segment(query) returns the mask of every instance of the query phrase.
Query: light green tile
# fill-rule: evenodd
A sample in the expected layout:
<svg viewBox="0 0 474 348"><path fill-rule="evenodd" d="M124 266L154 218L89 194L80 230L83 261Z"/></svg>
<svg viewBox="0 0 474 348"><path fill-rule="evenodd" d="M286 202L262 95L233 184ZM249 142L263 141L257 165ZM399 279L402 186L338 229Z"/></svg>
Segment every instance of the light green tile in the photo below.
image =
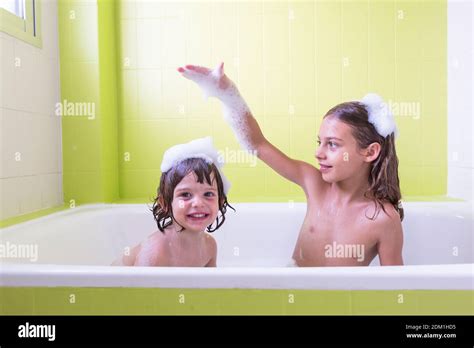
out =
<svg viewBox="0 0 474 348"><path fill-rule="evenodd" d="M362 291L352 291L352 314L357 315L418 315L418 299L416 291L409 291L403 290L397 291L389 290L385 291L373 290L369 291L366 290Z"/></svg>
<svg viewBox="0 0 474 348"><path fill-rule="evenodd" d="M343 54L342 47L342 27L342 1L316 1L315 8L316 21L315 25L316 39L316 49L317 61L325 67L327 66L326 62L334 63L335 62L340 63ZM327 47L331 47L330 51Z"/></svg>
<svg viewBox="0 0 474 348"><path fill-rule="evenodd" d="M265 176L265 196L270 198L271 197L289 197L291 194L292 183L276 173L273 169L269 168L264 168Z"/></svg>
<svg viewBox="0 0 474 348"><path fill-rule="evenodd" d="M2 287L0 290L0 297L2 304L1 308L2 310L1 315L33 315L34 313L35 303L34 288L6 287Z"/></svg>
<svg viewBox="0 0 474 348"><path fill-rule="evenodd" d="M343 57L347 57L351 62L363 61L367 62L368 41L369 6L362 6L362 3L358 2L343 2L342 6L343 20L342 18L343 48Z"/></svg>
<svg viewBox="0 0 474 348"><path fill-rule="evenodd" d="M447 181L447 172L445 166L422 166L422 194L427 195L431 194L438 195L445 193L447 189L446 185Z"/></svg>
<svg viewBox="0 0 474 348"><path fill-rule="evenodd" d="M100 172L65 172L63 174L64 203L68 205L72 204L77 205L95 202L104 202L104 197L102 194L102 177Z"/></svg>
<svg viewBox="0 0 474 348"><path fill-rule="evenodd" d="M86 315L93 312L94 308L88 300L84 289L57 287L47 287L43 288L34 288L35 302L35 306L34 311L35 315Z"/></svg>
<svg viewBox="0 0 474 348"><path fill-rule="evenodd" d="M256 290L248 289L246 290L234 289L221 292L220 301L220 306L222 314L231 315L280 315L284 313L285 303L286 297L284 297L284 291L278 290Z"/></svg>
<svg viewBox="0 0 474 348"><path fill-rule="evenodd" d="M418 305L419 315L474 315L474 291L466 290L457 290L433 291L425 290L417 292L418 300Z"/></svg>
<svg viewBox="0 0 474 348"><path fill-rule="evenodd" d="M447 40L447 0L431 0L423 2L423 14L420 25L422 41L423 60L437 60L441 59L445 60Z"/></svg>
<svg viewBox="0 0 474 348"><path fill-rule="evenodd" d="M352 314L351 300L351 294L349 291L325 290L287 290L284 294L285 314L292 315L347 315Z"/></svg>
<svg viewBox="0 0 474 348"><path fill-rule="evenodd" d="M349 101L354 100L358 100L362 98L368 91L368 76L367 72L368 70L367 53L364 58L355 57L350 56L342 58L348 60L343 62L342 79L342 96L343 100Z"/></svg>
<svg viewBox="0 0 474 348"><path fill-rule="evenodd" d="M399 166L399 177L401 188L401 192L403 197L407 195L418 196L423 196L422 179L422 175L421 166Z"/></svg>
<svg viewBox="0 0 474 348"><path fill-rule="evenodd" d="M2 315L352 315L474 315L474 292L470 290L311 290L268 290L246 289L166 289L144 288L85 288L63 287L2 287L0 291L0 307Z"/></svg>
<svg viewBox="0 0 474 348"><path fill-rule="evenodd" d="M151 198L156 196L157 189L160 181L161 173L159 170L133 170L131 171L125 170L120 173L121 177L121 185L120 196L123 198L148 197Z"/></svg>
<svg viewBox="0 0 474 348"><path fill-rule="evenodd" d="M220 314L219 305L219 299L221 290L213 289L161 289L155 294L156 310L159 314L174 315L215 315Z"/></svg>

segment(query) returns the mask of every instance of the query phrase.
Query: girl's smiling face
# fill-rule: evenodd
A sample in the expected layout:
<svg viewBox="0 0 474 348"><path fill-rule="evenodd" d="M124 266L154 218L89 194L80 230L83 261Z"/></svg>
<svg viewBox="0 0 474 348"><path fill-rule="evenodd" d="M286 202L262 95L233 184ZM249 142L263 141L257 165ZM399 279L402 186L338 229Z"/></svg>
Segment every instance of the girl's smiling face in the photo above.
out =
<svg viewBox="0 0 474 348"><path fill-rule="evenodd" d="M320 170L324 180L329 183L336 182L352 177L354 173L362 169L363 163L368 161L366 157L358 147L356 140L352 134L350 126L334 117L328 116L323 119L317 141L318 145L315 156L321 166Z"/></svg>
<svg viewBox="0 0 474 348"><path fill-rule="evenodd" d="M212 185L210 185L204 180L202 184L197 181L197 175L193 172L189 172L175 188L172 202L173 216L177 223L182 226L185 230L195 232L202 232L215 221L219 210L219 203L217 183L213 174L211 176Z"/></svg>

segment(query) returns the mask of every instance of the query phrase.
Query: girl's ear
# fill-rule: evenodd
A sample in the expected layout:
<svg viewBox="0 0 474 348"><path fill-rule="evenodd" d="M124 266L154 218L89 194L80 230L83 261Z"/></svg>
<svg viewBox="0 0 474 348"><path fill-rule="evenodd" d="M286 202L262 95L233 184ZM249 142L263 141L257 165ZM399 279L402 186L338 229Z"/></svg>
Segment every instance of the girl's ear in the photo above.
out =
<svg viewBox="0 0 474 348"><path fill-rule="evenodd" d="M381 146L378 142L374 142L367 147L365 151L365 162L371 162L377 159L381 151Z"/></svg>

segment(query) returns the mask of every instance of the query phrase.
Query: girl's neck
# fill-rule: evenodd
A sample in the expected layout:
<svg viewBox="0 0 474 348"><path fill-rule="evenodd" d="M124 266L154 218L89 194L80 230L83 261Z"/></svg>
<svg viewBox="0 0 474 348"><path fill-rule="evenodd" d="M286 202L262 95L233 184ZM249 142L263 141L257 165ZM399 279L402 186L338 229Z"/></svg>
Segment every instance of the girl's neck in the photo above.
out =
<svg viewBox="0 0 474 348"><path fill-rule="evenodd" d="M332 183L330 187L330 195L338 205L346 205L352 203L364 201L367 199L364 195L367 191L369 187L368 181L368 177L364 172L360 173L360 174L339 182Z"/></svg>
<svg viewBox="0 0 474 348"><path fill-rule="evenodd" d="M170 238L174 240L188 241L195 241L200 239L204 235L204 231L198 231L198 232L185 229L178 225L174 222L170 227L169 230L169 234Z"/></svg>
<svg viewBox="0 0 474 348"><path fill-rule="evenodd" d="M366 201L368 199L364 195L368 187L364 188L358 187L352 187L346 188L338 183L332 183L330 190L330 196L332 200L336 205L341 206L346 206L350 204L355 203Z"/></svg>

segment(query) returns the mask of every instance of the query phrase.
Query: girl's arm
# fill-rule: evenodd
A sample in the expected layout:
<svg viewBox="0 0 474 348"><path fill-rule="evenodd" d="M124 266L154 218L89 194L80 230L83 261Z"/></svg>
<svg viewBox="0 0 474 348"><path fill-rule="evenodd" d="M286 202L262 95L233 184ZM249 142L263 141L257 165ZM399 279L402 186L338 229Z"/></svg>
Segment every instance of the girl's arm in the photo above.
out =
<svg viewBox="0 0 474 348"><path fill-rule="evenodd" d="M133 266L167 266L168 264L166 256L167 256L166 249L163 245L158 238L149 237L147 240L143 241L140 245L140 249L136 256Z"/></svg>
<svg viewBox="0 0 474 348"><path fill-rule="evenodd" d="M379 216L383 214L383 224L381 225L378 246L378 251L380 263L381 266L398 265L403 265L402 251L403 245L403 231L401 223L396 213L387 216L382 211Z"/></svg>
<svg viewBox="0 0 474 348"><path fill-rule="evenodd" d="M213 70L203 67L188 65L177 69L184 77L197 83L199 87L203 90L205 97L213 96L219 99L222 103L225 118L232 128L241 146L250 151L256 151L257 156L279 174L300 186L305 190L312 184L317 183L322 184L323 182L321 175L318 169L308 163L290 158L269 142L264 136L256 120L233 82L224 74L223 67L223 62L217 68Z"/></svg>
<svg viewBox="0 0 474 348"><path fill-rule="evenodd" d="M116 260L112 263L112 266L133 266L135 262L136 257L139 252L140 248L140 245L137 245L130 250L130 249L124 250L123 254Z"/></svg>

